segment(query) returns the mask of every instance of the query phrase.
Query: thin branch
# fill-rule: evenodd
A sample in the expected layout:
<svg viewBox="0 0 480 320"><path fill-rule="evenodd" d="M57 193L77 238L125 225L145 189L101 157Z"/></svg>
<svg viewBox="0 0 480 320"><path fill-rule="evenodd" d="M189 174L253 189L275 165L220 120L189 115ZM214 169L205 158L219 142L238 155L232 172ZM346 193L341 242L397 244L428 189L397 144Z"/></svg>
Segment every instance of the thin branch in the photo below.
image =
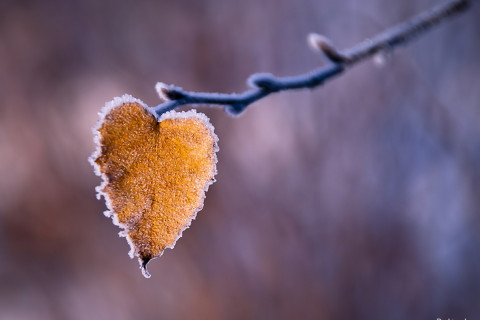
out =
<svg viewBox="0 0 480 320"><path fill-rule="evenodd" d="M316 34L309 35L309 42L314 48L322 52L330 63L322 67L305 74L288 77L276 77L270 74L259 73L251 75L247 82L253 88L240 94L234 93L230 94L189 92L175 86L157 83L156 88L160 96L165 102L152 109L158 116L167 111L173 110L185 105L204 105L223 106L226 112L232 115L237 115L244 111L250 104L272 93L281 91L306 88L313 88L340 74L348 68L383 51L390 51L400 45L405 43L451 16L466 10L470 5L470 0L452 0L433 8L401 24L387 30L371 39L368 39L352 48L341 52L336 49L327 38Z"/></svg>

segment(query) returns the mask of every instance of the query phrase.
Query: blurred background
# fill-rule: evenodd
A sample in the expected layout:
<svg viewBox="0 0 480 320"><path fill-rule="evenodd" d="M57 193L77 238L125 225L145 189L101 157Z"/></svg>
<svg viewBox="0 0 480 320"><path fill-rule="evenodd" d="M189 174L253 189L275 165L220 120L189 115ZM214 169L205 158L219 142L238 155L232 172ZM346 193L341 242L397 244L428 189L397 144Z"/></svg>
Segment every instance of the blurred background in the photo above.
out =
<svg viewBox="0 0 480 320"><path fill-rule="evenodd" d="M238 118L230 118L219 109L201 108L212 120L220 140L217 182L209 190L204 208L174 248L150 264L151 280L142 277L136 260L129 260L127 242L118 236L119 229L103 216L105 202L96 200L94 188L100 181L86 160L94 148L91 130L104 103L127 92L153 106L160 102L153 88L157 80L196 91L240 92L246 89L245 80L253 72L270 72L279 76L303 73L324 63L321 56L306 47L306 34L317 31L329 37L340 49L349 47L436 4L436 0L344 0L252 0L236 1L204 0L123 1L1 0L0 5L0 319L313 319L473 319L480 316L480 12L478 6L441 25L387 58L381 66L370 60L316 90L281 93L259 101Z"/></svg>

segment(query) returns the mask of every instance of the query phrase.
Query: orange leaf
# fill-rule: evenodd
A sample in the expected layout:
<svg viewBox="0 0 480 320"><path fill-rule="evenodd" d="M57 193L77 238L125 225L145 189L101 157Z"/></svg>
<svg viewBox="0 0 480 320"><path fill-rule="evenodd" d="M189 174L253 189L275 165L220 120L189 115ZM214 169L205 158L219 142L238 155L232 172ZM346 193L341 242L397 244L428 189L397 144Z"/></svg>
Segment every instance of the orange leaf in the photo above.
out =
<svg viewBox="0 0 480 320"><path fill-rule="evenodd" d="M103 182L97 189L99 198L103 194L109 211L105 214L112 218L114 223L123 229L120 235L125 236L131 247L130 257L138 256L144 276L149 277L146 266L149 260L161 256L165 248L173 248L177 240L202 208L206 190L214 181L217 160L216 155L218 139L211 124L206 116L193 110L186 112L171 111L164 114L158 120L141 101L125 94L122 98L116 98L105 106L100 114L101 118L95 130L97 148L90 160L97 174L103 178Z"/></svg>

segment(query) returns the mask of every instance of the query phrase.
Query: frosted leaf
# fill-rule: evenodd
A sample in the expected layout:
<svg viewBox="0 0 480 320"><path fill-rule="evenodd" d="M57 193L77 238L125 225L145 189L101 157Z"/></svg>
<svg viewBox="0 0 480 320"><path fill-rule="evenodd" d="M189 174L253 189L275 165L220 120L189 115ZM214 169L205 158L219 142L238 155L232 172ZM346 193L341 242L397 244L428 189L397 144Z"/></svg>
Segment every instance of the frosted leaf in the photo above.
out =
<svg viewBox="0 0 480 320"><path fill-rule="evenodd" d="M211 124L206 116L193 110L186 112L171 111L163 114L158 121L142 102L128 95L108 102L100 114L100 121L94 131L97 148L89 160L103 180L102 184L96 188L98 195L105 198L108 209L106 215L112 218L114 223L123 229L119 235L126 237L131 248L130 257L138 256L144 277L150 277L145 267L150 260L160 256L166 248L173 248L176 242L203 206L206 190L214 181L217 160L216 155L218 139Z"/></svg>

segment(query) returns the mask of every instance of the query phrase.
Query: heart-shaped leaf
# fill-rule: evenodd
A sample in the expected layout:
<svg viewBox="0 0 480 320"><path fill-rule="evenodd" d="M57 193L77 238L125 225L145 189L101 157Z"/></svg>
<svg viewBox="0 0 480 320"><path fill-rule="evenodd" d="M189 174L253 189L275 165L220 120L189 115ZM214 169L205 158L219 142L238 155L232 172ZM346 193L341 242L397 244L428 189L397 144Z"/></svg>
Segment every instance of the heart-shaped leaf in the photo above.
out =
<svg viewBox="0 0 480 320"><path fill-rule="evenodd" d="M177 240L202 208L206 190L214 181L216 166L217 137L211 124L206 116L193 110L186 112L167 112L157 119L142 102L127 94L108 103L100 113L100 120L94 131L97 148L90 160L97 174L103 178L103 182L97 189L99 198L103 194L109 210L105 214L113 219L113 223L123 228L120 236L125 236L131 247L130 257L138 256L143 274L149 277L146 267L147 261L162 255L165 248L173 248Z"/></svg>

